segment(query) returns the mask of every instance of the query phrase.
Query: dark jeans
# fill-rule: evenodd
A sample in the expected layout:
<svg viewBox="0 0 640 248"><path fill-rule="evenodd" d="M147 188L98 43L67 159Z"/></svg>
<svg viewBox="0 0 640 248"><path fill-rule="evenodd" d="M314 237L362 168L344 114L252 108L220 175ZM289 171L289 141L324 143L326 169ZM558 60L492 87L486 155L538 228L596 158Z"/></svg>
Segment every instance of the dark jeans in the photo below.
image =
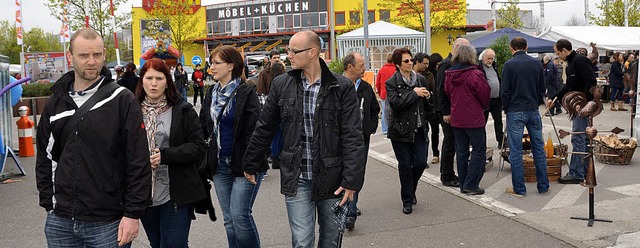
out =
<svg viewBox="0 0 640 248"><path fill-rule="evenodd" d="M200 95L200 99L201 103L203 103L204 93L204 87L196 87L194 83L193 91L194 89L193 104L196 105L197 103L198 95Z"/></svg>
<svg viewBox="0 0 640 248"><path fill-rule="evenodd" d="M53 248L60 247L83 247L108 248L114 248L118 247L117 234L120 220L108 222L94 222L73 220L58 216L53 213L48 213L45 225L45 234L47 241L47 247ZM130 243L122 247L132 247Z"/></svg>
<svg viewBox="0 0 640 248"><path fill-rule="evenodd" d="M486 132L485 128L453 128L455 134L457 163L457 169L460 182L460 190L477 190L484 173L486 156ZM471 155L469 149L470 144L472 149ZM469 161L470 154L471 158Z"/></svg>
<svg viewBox="0 0 640 248"><path fill-rule="evenodd" d="M435 112L433 118L429 120L430 129L431 133L431 140L432 156L437 157L441 156L440 155L439 146L440 121L441 117L439 113Z"/></svg>
<svg viewBox="0 0 640 248"><path fill-rule="evenodd" d="M454 169L453 165L455 153L456 152L455 143L454 133L452 128L450 124L444 122L443 118L441 118L441 123L443 132L443 136L442 153L440 159L440 164L441 182L447 182L452 181L457 179Z"/></svg>
<svg viewBox="0 0 640 248"><path fill-rule="evenodd" d="M418 182L422 175L426 167L427 149L428 141L423 129L418 127L418 132L416 132L414 142L391 141L394 152L398 162L398 168L401 187L401 198L404 206L412 206Z"/></svg>
<svg viewBox="0 0 640 248"><path fill-rule="evenodd" d="M188 242L191 220L190 212L191 206L189 205L178 206L170 201L161 205L147 208L145 216L141 220L146 234L149 240L151 247L184 247L188 247Z"/></svg>
<svg viewBox="0 0 640 248"><path fill-rule="evenodd" d="M485 121L488 121L489 113L491 113L491 115L494 121L494 129L496 137L497 142L499 147L502 147L503 135L502 109L502 105L501 100L500 98L491 98L489 106L489 109L484 111L485 119Z"/></svg>
<svg viewBox="0 0 640 248"><path fill-rule="evenodd" d="M349 205L349 212L347 216L350 217L354 217L352 218L357 219L357 204L359 195L359 191L356 191L352 200ZM363 168L365 169L365 174L366 172L366 168L368 156L368 152L370 145L370 135L365 135L364 138L364 151L363 160L362 160L364 164Z"/></svg>
<svg viewBox="0 0 640 248"><path fill-rule="evenodd" d="M526 195L526 189L524 179L524 168L522 152L522 136L526 127L531 139L531 143L535 169L536 170L537 186L538 192L543 193L548 191L549 187L549 182L547 172L546 156L544 150L544 142L542 136L542 121L538 110L533 111L513 112L507 112L507 130L508 144L510 149L509 160L511 165L512 175L512 183L514 192L520 195ZM574 145L574 152L576 150Z"/></svg>

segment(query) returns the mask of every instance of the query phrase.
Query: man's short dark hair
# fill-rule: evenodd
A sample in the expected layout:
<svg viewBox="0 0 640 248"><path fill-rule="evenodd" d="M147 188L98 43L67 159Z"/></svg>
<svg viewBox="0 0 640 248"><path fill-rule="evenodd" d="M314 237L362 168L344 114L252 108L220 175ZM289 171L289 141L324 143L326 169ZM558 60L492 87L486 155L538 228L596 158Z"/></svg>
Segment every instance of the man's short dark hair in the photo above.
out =
<svg viewBox="0 0 640 248"><path fill-rule="evenodd" d="M102 39L102 38L98 32L93 29L89 28L82 28L74 32L74 33L70 38L69 50L73 55L73 45L76 38L81 37L88 40Z"/></svg>
<svg viewBox="0 0 640 248"><path fill-rule="evenodd" d="M356 64L355 53L353 52L349 52L343 59L343 69L346 71L348 69L348 65L350 65L355 66Z"/></svg>
<svg viewBox="0 0 640 248"><path fill-rule="evenodd" d="M393 62L392 57L393 59L393 53L389 53L388 55L387 53L386 59L387 63L391 63Z"/></svg>
<svg viewBox="0 0 640 248"><path fill-rule="evenodd" d="M527 47L527 40L521 37L516 37L510 41L510 47L514 49L515 50L525 50Z"/></svg>
<svg viewBox="0 0 640 248"><path fill-rule="evenodd" d="M572 51L572 45L570 41L566 39L559 39L555 44L555 46L558 51L563 51L561 50L565 49L569 51Z"/></svg>
<svg viewBox="0 0 640 248"><path fill-rule="evenodd" d="M394 50L392 57L393 63L398 66L400 66L402 63L402 58L403 54L409 54L411 57L412 55L411 51L408 48L404 47L403 48L399 48Z"/></svg>
<svg viewBox="0 0 640 248"><path fill-rule="evenodd" d="M274 55L277 55L278 57L280 56L280 52L277 50L271 50L269 53L269 57L270 59L273 58Z"/></svg>
<svg viewBox="0 0 640 248"><path fill-rule="evenodd" d="M416 53L413 58L414 58L415 63L422 63L424 60L425 59L429 60L431 58L426 53L418 52L420 53Z"/></svg>

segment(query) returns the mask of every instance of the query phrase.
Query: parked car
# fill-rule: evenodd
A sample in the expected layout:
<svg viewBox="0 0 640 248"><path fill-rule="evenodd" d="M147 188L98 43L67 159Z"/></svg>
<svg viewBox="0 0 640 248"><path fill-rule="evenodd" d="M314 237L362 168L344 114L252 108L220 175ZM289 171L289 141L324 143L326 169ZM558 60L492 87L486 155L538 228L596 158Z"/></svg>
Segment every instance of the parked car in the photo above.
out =
<svg viewBox="0 0 640 248"><path fill-rule="evenodd" d="M258 68L256 65L248 65L247 70L248 68L248 77L257 77L259 73Z"/></svg>

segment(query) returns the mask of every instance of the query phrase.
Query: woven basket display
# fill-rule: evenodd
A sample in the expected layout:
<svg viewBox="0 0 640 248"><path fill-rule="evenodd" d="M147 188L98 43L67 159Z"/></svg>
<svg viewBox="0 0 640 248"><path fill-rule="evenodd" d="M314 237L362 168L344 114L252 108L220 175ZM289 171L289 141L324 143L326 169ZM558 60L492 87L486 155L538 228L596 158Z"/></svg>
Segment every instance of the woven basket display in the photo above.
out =
<svg viewBox="0 0 640 248"><path fill-rule="evenodd" d="M594 139L594 146L593 150L595 154L594 155L596 161L604 164L619 165L629 165L630 163L636 148L637 148L637 145L629 148L613 148L602 142ZM630 140L628 139L620 139L621 143L628 144ZM603 156L597 154L614 154L619 156Z"/></svg>

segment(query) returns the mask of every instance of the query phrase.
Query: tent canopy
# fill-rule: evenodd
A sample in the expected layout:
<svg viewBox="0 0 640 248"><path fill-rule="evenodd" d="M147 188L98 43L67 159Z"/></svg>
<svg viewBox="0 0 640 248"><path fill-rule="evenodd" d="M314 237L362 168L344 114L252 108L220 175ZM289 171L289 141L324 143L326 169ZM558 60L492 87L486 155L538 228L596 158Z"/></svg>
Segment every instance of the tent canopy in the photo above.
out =
<svg viewBox="0 0 640 248"><path fill-rule="evenodd" d="M478 54L488 47L497 39L507 34L510 40L517 37L521 37L527 40L528 49L527 52L530 53L550 53L554 52L553 47L555 43L551 41L539 38L534 37L510 28L502 28L502 29L471 41L471 45L475 47Z"/></svg>
<svg viewBox="0 0 640 248"><path fill-rule="evenodd" d="M637 50L640 46L640 27L589 26L555 26L550 28L537 37L549 40L556 41L559 39L568 39L572 44L573 49L583 47L589 49L591 42L596 43L599 49L614 50Z"/></svg>
<svg viewBox="0 0 640 248"><path fill-rule="evenodd" d="M380 39L391 38L395 39L400 38L425 38L425 33L404 27L393 24L383 21L378 21L368 25L369 39ZM336 37L336 40L349 40L364 39L364 28L362 27L349 32L348 32Z"/></svg>

